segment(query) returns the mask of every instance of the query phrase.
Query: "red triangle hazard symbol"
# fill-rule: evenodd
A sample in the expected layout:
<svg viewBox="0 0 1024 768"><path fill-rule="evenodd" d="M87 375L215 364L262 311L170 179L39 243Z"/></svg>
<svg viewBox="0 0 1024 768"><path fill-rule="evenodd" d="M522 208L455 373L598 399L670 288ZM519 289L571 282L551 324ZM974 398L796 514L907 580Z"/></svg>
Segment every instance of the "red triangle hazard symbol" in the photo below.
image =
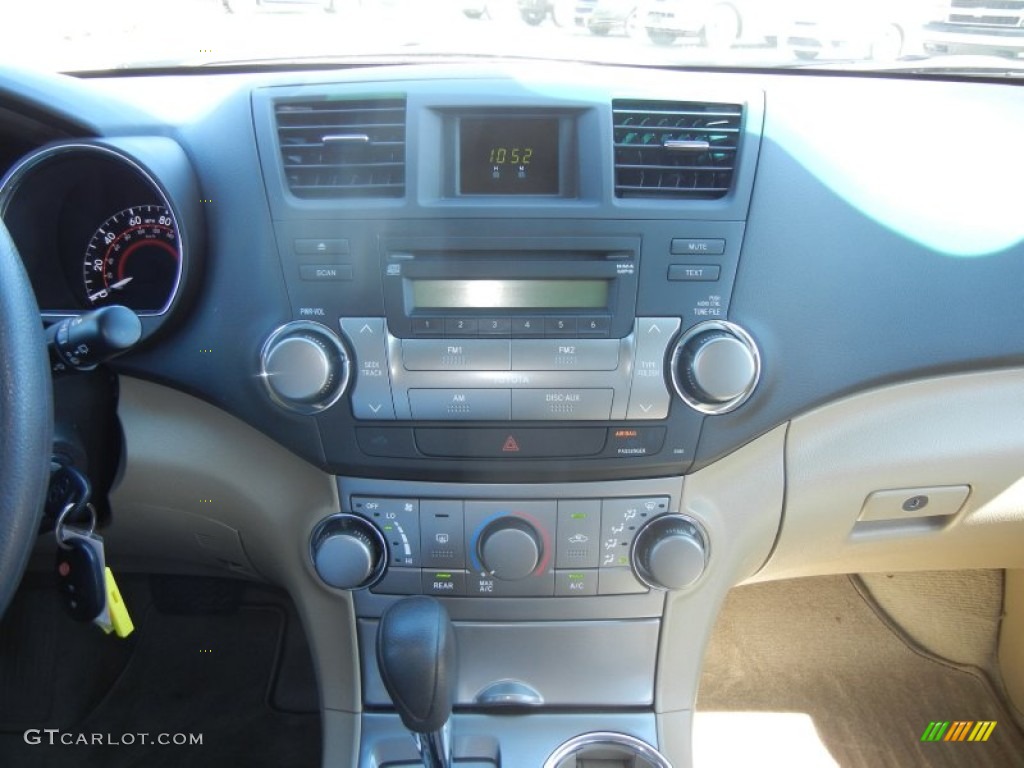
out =
<svg viewBox="0 0 1024 768"><path fill-rule="evenodd" d="M509 435L504 443L502 450L504 452L519 452L520 448L518 443L513 435Z"/></svg>

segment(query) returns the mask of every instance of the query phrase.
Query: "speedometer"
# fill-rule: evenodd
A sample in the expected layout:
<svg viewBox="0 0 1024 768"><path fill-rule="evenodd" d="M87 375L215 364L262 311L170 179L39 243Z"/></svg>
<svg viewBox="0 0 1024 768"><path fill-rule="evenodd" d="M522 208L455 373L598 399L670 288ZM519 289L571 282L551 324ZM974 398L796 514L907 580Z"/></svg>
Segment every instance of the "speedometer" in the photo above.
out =
<svg viewBox="0 0 1024 768"><path fill-rule="evenodd" d="M91 307L120 304L140 312L160 313L169 306L177 289L181 274L181 250L174 218L166 206L149 204L130 207L115 214L102 223L92 236L85 252L83 266L83 284L86 300Z"/></svg>

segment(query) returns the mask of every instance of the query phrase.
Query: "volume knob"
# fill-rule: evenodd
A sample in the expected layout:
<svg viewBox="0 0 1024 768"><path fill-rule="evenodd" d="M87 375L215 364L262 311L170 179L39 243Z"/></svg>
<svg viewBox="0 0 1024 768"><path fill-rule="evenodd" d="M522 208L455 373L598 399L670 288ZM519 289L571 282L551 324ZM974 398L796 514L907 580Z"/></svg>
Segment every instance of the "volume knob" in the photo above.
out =
<svg viewBox="0 0 1024 768"><path fill-rule="evenodd" d="M315 413L331 406L341 397L347 387L349 375L349 360L345 349L338 337L326 327L313 322L295 321L279 328L266 340L261 353L260 373L272 399L281 406L305 414Z"/></svg>
<svg viewBox="0 0 1024 768"><path fill-rule="evenodd" d="M683 401L695 409L708 414L726 413L740 406L750 396L757 384L760 374L760 357L755 343L748 333L738 326L724 321L711 321L696 325L682 336L675 346L672 365L672 380L677 393Z"/></svg>

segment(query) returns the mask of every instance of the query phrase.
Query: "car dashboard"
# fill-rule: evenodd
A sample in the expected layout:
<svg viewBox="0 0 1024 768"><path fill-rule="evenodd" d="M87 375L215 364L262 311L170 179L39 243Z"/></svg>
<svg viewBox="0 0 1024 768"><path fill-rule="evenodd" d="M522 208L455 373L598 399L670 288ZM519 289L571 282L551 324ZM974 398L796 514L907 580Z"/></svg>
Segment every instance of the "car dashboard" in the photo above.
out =
<svg viewBox="0 0 1024 768"><path fill-rule="evenodd" d="M692 719L705 646L724 598L738 584L834 573L1023 567L1020 487L1024 413L1024 226L1016 187L1024 162L1013 148L1024 114L1015 84L812 73L695 72L593 65L455 62L309 71L64 78L0 71L0 211L25 262L45 323L120 303L141 317L140 346L111 361L123 448L109 488L108 553L122 570L227 576L279 585L293 598L308 636L319 686L324 765L380 766L411 758L372 650L381 614L406 595L436 596L455 623L460 648L454 732L479 765L541 765L562 742L593 730L625 733L655 746L677 767L690 765Z"/></svg>

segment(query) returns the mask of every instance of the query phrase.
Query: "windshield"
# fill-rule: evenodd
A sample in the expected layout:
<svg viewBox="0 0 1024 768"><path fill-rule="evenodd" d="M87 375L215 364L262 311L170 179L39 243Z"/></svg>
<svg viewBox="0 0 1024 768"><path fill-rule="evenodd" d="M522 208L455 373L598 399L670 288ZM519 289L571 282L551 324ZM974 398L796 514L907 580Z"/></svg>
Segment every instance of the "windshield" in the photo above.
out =
<svg viewBox="0 0 1024 768"><path fill-rule="evenodd" d="M0 7L0 61L18 66L64 72L148 68L417 60L426 57L506 57L704 67L768 67L817 66L880 69L936 69L1011 73L1022 67L1024 0L622 0L49 0L45 2L6 0Z"/></svg>

